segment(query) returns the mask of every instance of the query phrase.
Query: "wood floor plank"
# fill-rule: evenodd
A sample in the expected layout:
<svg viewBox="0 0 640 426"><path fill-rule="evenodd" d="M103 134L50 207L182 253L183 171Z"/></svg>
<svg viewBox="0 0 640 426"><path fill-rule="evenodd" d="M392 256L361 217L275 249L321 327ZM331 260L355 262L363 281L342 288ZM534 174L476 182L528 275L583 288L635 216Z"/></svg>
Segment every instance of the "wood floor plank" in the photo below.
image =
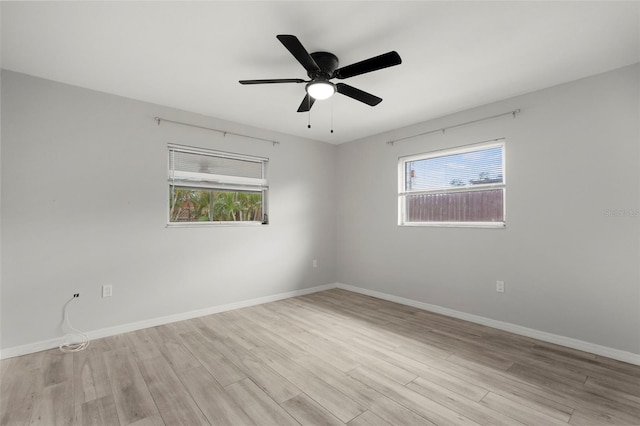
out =
<svg viewBox="0 0 640 426"><path fill-rule="evenodd" d="M605 377L601 376L592 377L590 376L585 383L608 389L622 393L636 400L640 400L640 378L629 380L620 380L620 378L616 376Z"/></svg>
<svg viewBox="0 0 640 426"><path fill-rule="evenodd" d="M155 343L149 334L147 330L143 329L135 331L124 334L129 345L129 347L135 358L138 361L157 357L161 355Z"/></svg>
<svg viewBox="0 0 640 426"><path fill-rule="evenodd" d="M103 352L120 349L125 349L129 348L129 343L126 334L120 334L116 335L110 336L104 338L98 339L95 341L90 342L89 348L98 349Z"/></svg>
<svg viewBox="0 0 640 426"><path fill-rule="evenodd" d="M507 371L511 374L517 377L526 377L529 379L527 380L535 378L538 383L542 383L549 385L556 383L572 386L574 385L579 386L583 385L587 378L587 376L580 376L579 378L569 377L569 374L564 374L554 369L544 368L531 362L527 363L515 362Z"/></svg>
<svg viewBox="0 0 640 426"><path fill-rule="evenodd" d="M127 347L105 352L103 356L105 360L119 419L122 424L126 425L158 414L157 408L146 384L137 366L132 352Z"/></svg>
<svg viewBox="0 0 640 426"><path fill-rule="evenodd" d="M0 425L23 425L29 423L33 410L36 396L39 390L43 388L42 372L40 368L33 368L32 362L35 357L28 356L18 358L11 363L11 369L5 372L2 382L0 384Z"/></svg>
<svg viewBox="0 0 640 426"><path fill-rule="evenodd" d="M626 401L635 406L640 407L640 396L638 393L637 386L631 386L625 383L622 384L614 379L597 378L589 377L585 383L584 389L588 392L592 392L598 394L606 394L613 398Z"/></svg>
<svg viewBox="0 0 640 426"><path fill-rule="evenodd" d="M486 424L508 426L523 425L519 421L500 412L491 409L443 387L422 378L418 378L406 387L441 405L482 425Z"/></svg>
<svg viewBox="0 0 640 426"><path fill-rule="evenodd" d="M621 412L613 413L609 413L599 410L590 410L586 408L578 408L572 415L569 424L577 426L603 426L607 425L616 426L633 426L640 425L640 418L636 417L630 417Z"/></svg>
<svg viewBox="0 0 640 426"><path fill-rule="evenodd" d="M403 405L430 421L436 424L463 425L477 425L479 424L466 417L444 406L439 404L428 398L379 374L364 367L359 367L348 373L357 380L377 390L396 402Z"/></svg>
<svg viewBox="0 0 640 426"><path fill-rule="evenodd" d="M269 424L281 426L298 426L298 422L248 378L243 380L226 386L225 390L238 405L242 405L242 408L253 421L257 424Z"/></svg>
<svg viewBox="0 0 640 426"><path fill-rule="evenodd" d="M273 347L277 346L279 352L286 356L291 358L307 354L312 353L314 349L305 343L288 335L290 333L295 333L296 329L295 325L291 325L288 329L284 330L281 328L276 332L274 330L275 326L265 326L265 323L259 318L252 316L244 310L240 310L236 313L245 320L241 333L254 339L261 342L260 347ZM231 337L235 339L236 335Z"/></svg>
<svg viewBox="0 0 640 426"><path fill-rule="evenodd" d="M166 426L166 425L163 421L160 415L154 415L149 417L148 417L134 422L127 426Z"/></svg>
<svg viewBox="0 0 640 426"><path fill-rule="evenodd" d="M421 363L408 365L407 369L412 369L421 379L429 381L458 394L472 401L478 402L489 392L486 388L475 384L468 380L465 380L443 371Z"/></svg>
<svg viewBox="0 0 640 426"><path fill-rule="evenodd" d="M73 398L68 397L73 394L73 384L71 380L50 385L42 388L37 394L34 402L34 406L29 424L34 425L52 426L61 425L69 425L73 424L75 416L75 407Z"/></svg>
<svg viewBox="0 0 640 426"><path fill-rule="evenodd" d="M199 367L182 372L180 378L183 384L195 401L211 425L226 425L230 426L243 425L253 425L255 424L236 402L230 397L210 373L203 367Z"/></svg>
<svg viewBox="0 0 640 426"><path fill-rule="evenodd" d="M342 421L345 423L367 410L346 395L330 385L309 371L301 367L293 361L284 357L277 352L266 348L262 348L255 353L259 359L295 385L309 396Z"/></svg>
<svg viewBox="0 0 640 426"><path fill-rule="evenodd" d="M115 403L114 397L110 393L109 395L84 402L76 406L76 419L75 424L79 426L92 426L115 425L119 425L120 424Z"/></svg>
<svg viewBox="0 0 640 426"><path fill-rule="evenodd" d="M185 346L180 337L181 330L185 327L178 329L174 323L163 326L154 327L147 330L149 335L155 343L159 351L165 358L175 372L181 372L201 365L199 361L193 356ZM195 331L195 330L189 327L189 331Z"/></svg>
<svg viewBox="0 0 640 426"><path fill-rule="evenodd" d="M605 415L626 417L626 414L630 414L632 418L640 419L640 406L627 400L623 400L613 397L611 393L603 393L599 394L589 392L586 386L561 378L554 374L541 374L538 369L519 365L514 365L515 368L509 369L509 372L517 376L552 390L556 395L560 395L567 400L567 403L573 405L576 409L587 410L593 410L597 408L602 411Z"/></svg>
<svg viewBox="0 0 640 426"><path fill-rule="evenodd" d="M615 372L620 373L629 377L640 378L640 369L636 368L639 366L633 364L600 356L595 356L594 364Z"/></svg>
<svg viewBox="0 0 640 426"><path fill-rule="evenodd" d="M112 389L102 351L90 345L89 349L79 352L73 353L73 365L74 371L73 376L75 404L79 405L86 402L112 395Z"/></svg>
<svg viewBox="0 0 640 426"><path fill-rule="evenodd" d="M36 369L42 370L43 356L46 351L43 351L12 358L4 359L0 362L2 365L1 372L2 370L2 375L0 383L5 379L5 374L8 374L8 377L15 377L16 371L28 371Z"/></svg>
<svg viewBox="0 0 640 426"><path fill-rule="evenodd" d="M246 376L252 380L275 401L280 403L300 394L301 390L258 359L251 351L247 350L235 341L226 337L224 340L219 340L211 341L217 351L232 361ZM206 337L210 336L207 328L199 331Z"/></svg>
<svg viewBox="0 0 640 426"><path fill-rule="evenodd" d="M311 373L335 389L341 392L352 400L361 407L366 408L370 408L378 403L382 395L371 388L364 385L346 374L342 373L339 369L335 368L330 364L308 354L307 356L294 359L297 365Z"/></svg>
<svg viewBox="0 0 640 426"><path fill-rule="evenodd" d="M281 406L294 418L303 426L335 426L346 425L322 407L304 394L300 394L282 403Z"/></svg>
<svg viewBox="0 0 640 426"><path fill-rule="evenodd" d="M436 364L435 367L462 379L471 381L505 397L511 399L523 398L538 406L540 410L556 410L559 416L570 417L574 410L572 400L564 395L559 394L553 389L543 387L538 384L530 383L521 378L512 376L505 372L453 355L447 359L443 365Z"/></svg>
<svg viewBox="0 0 640 426"><path fill-rule="evenodd" d="M369 408L369 411L391 424L419 426L435 426L435 424L419 414L404 405L393 400L391 397L384 396L378 400L377 403Z"/></svg>
<svg viewBox="0 0 640 426"><path fill-rule="evenodd" d="M198 328L201 329L203 326L209 329L211 333L215 334L221 339L232 338L238 342L243 347L249 351L264 344L260 338L259 334L255 334L238 324L237 317L230 316L228 311L220 314L206 316L196 319L201 323Z"/></svg>
<svg viewBox="0 0 640 426"><path fill-rule="evenodd" d="M322 361L314 357L308 357L305 359L298 360L298 364L314 373L323 381L350 398L360 406L366 408L388 422L393 424L412 425L434 425L410 410L388 398L379 392L334 368L329 364Z"/></svg>
<svg viewBox="0 0 640 426"><path fill-rule="evenodd" d="M563 406L559 404L554 405L550 399L543 398L539 395L517 389L508 390L498 389L490 392L492 393L520 405L528 407L536 412L563 422L568 422L574 409Z"/></svg>
<svg viewBox="0 0 640 426"><path fill-rule="evenodd" d="M533 426L543 425L548 426L566 426L567 422L548 416L533 408L528 406L503 397L497 394L489 392L479 403L498 413L501 413L510 418L523 424Z"/></svg>
<svg viewBox="0 0 640 426"><path fill-rule="evenodd" d="M245 379L246 375L235 366L229 359L217 352L215 347L212 343L199 333L194 331L181 335L186 346L194 356L213 376L223 386Z"/></svg>
<svg viewBox="0 0 640 426"><path fill-rule="evenodd" d="M249 350L269 344L269 342L264 340L262 323L259 328L252 321L247 321L238 311L228 311L220 314L205 318L209 326L215 330L227 330L227 337L235 339ZM219 328L211 325L211 321L220 326Z"/></svg>
<svg viewBox="0 0 640 426"><path fill-rule="evenodd" d="M579 350L558 345L551 343L539 341L535 341L535 343L531 349L531 353L539 353L547 355L554 354L564 359L575 360L591 360L595 361L597 359L597 355Z"/></svg>
<svg viewBox="0 0 640 426"><path fill-rule="evenodd" d="M429 366L430 364L437 363L437 359L421 356L422 363L404 355L403 350L397 349L391 350L377 349L371 346L367 346L371 354L385 360L391 364L402 366L404 370L409 371L414 374L414 379L418 376L431 380L442 386L478 402L489 391L468 381L464 380L435 368ZM368 362L366 366L370 367Z"/></svg>
<svg viewBox="0 0 640 426"><path fill-rule="evenodd" d="M191 426L209 424L205 417L191 396L187 391L167 362L161 355L157 357L143 360L138 363L142 374L163 420L166 424Z"/></svg>
<svg viewBox="0 0 640 426"><path fill-rule="evenodd" d="M44 378L43 386L49 386L73 380L73 353L64 353L57 349L54 349L42 352L42 369L44 373L43 380Z"/></svg>
<svg viewBox="0 0 640 426"><path fill-rule="evenodd" d="M323 328L314 321L301 321L299 314L296 320L286 311L285 315L292 323L303 324L304 328L295 333L288 332L279 328L274 328L274 331L281 333L287 333L283 336L292 343L308 352L312 348L311 354L318 356L345 372L355 368L359 363L356 356L349 351L344 349L348 347L344 334L337 338L333 334L325 333L326 327Z"/></svg>
<svg viewBox="0 0 640 426"><path fill-rule="evenodd" d="M308 341L309 346L314 348L306 358L315 358L320 361L329 364L343 372L347 372L360 365L365 364L370 368L377 371L402 384L408 383L417 377L416 373L406 370L402 364L390 362L384 357L370 347L355 344L352 338L345 342L335 342L329 343L317 337ZM334 361L334 355L340 358L349 360L349 362L340 364Z"/></svg>
<svg viewBox="0 0 640 426"><path fill-rule="evenodd" d="M366 411L360 415L352 420L347 424L350 426L392 426L392 424L387 422L372 412L370 411Z"/></svg>

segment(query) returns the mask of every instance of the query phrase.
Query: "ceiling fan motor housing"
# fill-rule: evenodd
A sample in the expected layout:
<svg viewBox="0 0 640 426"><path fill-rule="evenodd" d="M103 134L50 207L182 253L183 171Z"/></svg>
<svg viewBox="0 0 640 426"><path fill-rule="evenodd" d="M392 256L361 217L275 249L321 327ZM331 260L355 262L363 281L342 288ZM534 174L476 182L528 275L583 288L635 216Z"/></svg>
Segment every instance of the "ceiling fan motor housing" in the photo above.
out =
<svg viewBox="0 0 640 426"><path fill-rule="evenodd" d="M316 63L320 69L320 71L308 71L308 76L312 79L320 78L329 79L333 78L334 72L338 68L339 64L338 58L334 54L327 52L314 52L309 54Z"/></svg>

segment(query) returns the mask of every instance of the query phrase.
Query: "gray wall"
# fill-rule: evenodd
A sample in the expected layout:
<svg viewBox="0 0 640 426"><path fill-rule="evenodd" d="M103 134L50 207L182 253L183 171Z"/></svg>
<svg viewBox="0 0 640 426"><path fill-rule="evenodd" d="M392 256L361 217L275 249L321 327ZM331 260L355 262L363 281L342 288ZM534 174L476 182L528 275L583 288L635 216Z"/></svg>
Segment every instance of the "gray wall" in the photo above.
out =
<svg viewBox="0 0 640 426"><path fill-rule="evenodd" d="M1 348L11 348L61 336L62 305L77 291L81 298L72 305L72 324L87 332L327 284L335 283L335 185L336 146L267 132L235 124L5 71L2 75L2 321ZM270 226L252 227L167 228L167 142L268 157L270 161ZM280 141L279 145L169 124L156 125L155 115ZM113 284L113 298L99 298L102 284ZM312 259L318 259L318 268L312 268Z"/></svg>
<svg viewBox="0 0 640 426"><path fill-rule="evenodd" d="M640 354L640 220L639 81L640 69L637 65L470 110L455 115L339 146L338 255L338 282L351 285L633 353ZM397 157L463 145L506 136L507 229L470 229L397 226ZM522 108L520 116L496 119L408 140L389 146L386 141L516 109ZM506 293L495 292L495 280L506 281ZM610 217L607 210L628 210L622 217Z"/></svg>
<svg viewBox="0 0 640 426"><path fill-rule="evenodd" d="M1 348L5 349L60 337L61 307L75 291L82 295L73 308L73 324L88 332L338 282L630 352L640 354L640 216L608 217L607 210L640 210L639 87L640 66L636 65L336 147L4 71L2 75L1 236ZM422 228L397 226L397 157L467 144L506 136L507 229ZM166 144L171 142L270 157L270 225L266 227L167 229ZM282 141L279 146L170 124L155 125L155 115ZM388 145L386 141L515 109L523 109L517 119L501 118ZM113 284L114 297L100 299L101 284ZM506 281L506 293L495 293L495 280ZM317 270L310 267L314 257L320 262Z"/></svg>

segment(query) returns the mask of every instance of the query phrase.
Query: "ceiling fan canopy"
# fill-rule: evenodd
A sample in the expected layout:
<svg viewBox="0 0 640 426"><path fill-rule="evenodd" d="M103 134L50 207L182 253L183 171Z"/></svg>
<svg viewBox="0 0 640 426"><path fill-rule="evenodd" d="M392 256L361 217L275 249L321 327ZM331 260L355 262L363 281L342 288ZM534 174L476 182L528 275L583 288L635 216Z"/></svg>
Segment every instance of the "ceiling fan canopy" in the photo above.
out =
<svg viewBox="0 0 640 426"><path fill-rule="evenodd" d="M277 38L294 57L305 69L310 80L296 78L282 79L240 80L239 83L245 85L257 84L306 83L306 94L297 111L305 112L310 110L315 101L329 98L336 92L369 105L374 106L380 103L383 99L344 83L332 83L331 79L344 79L389 67L401 64L402 60L397 52L393 51L377 56L340 68L337 56L328 52L318 52L308 53L296 36L292 35L278 35Z"/></svg>

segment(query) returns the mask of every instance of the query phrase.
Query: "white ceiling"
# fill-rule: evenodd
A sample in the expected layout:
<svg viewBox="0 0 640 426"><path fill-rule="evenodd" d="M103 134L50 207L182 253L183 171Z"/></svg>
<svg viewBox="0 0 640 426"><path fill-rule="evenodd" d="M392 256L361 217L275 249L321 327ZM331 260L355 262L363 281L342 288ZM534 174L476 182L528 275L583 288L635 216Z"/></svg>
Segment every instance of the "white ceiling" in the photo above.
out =
<svg viewBox="0 0 640 426"><path fill-rule="evenodd" d="M111 2L1 2L2 68L281 132L334 143L342 143L620 67L640 61L640 2L541 2L313 1ZM308 114L295 112L305 94L303 84L241 86L238 79L307 78L305 71L276 38L277 34L295 34L309 52L324 50L339 56L341 67L394 49L402 56L403 64L343 81L385 99L373 108L341 95L316 103L311 111L312 129L307 129ZM335 133L330 133L332 111Z"/></svg>

